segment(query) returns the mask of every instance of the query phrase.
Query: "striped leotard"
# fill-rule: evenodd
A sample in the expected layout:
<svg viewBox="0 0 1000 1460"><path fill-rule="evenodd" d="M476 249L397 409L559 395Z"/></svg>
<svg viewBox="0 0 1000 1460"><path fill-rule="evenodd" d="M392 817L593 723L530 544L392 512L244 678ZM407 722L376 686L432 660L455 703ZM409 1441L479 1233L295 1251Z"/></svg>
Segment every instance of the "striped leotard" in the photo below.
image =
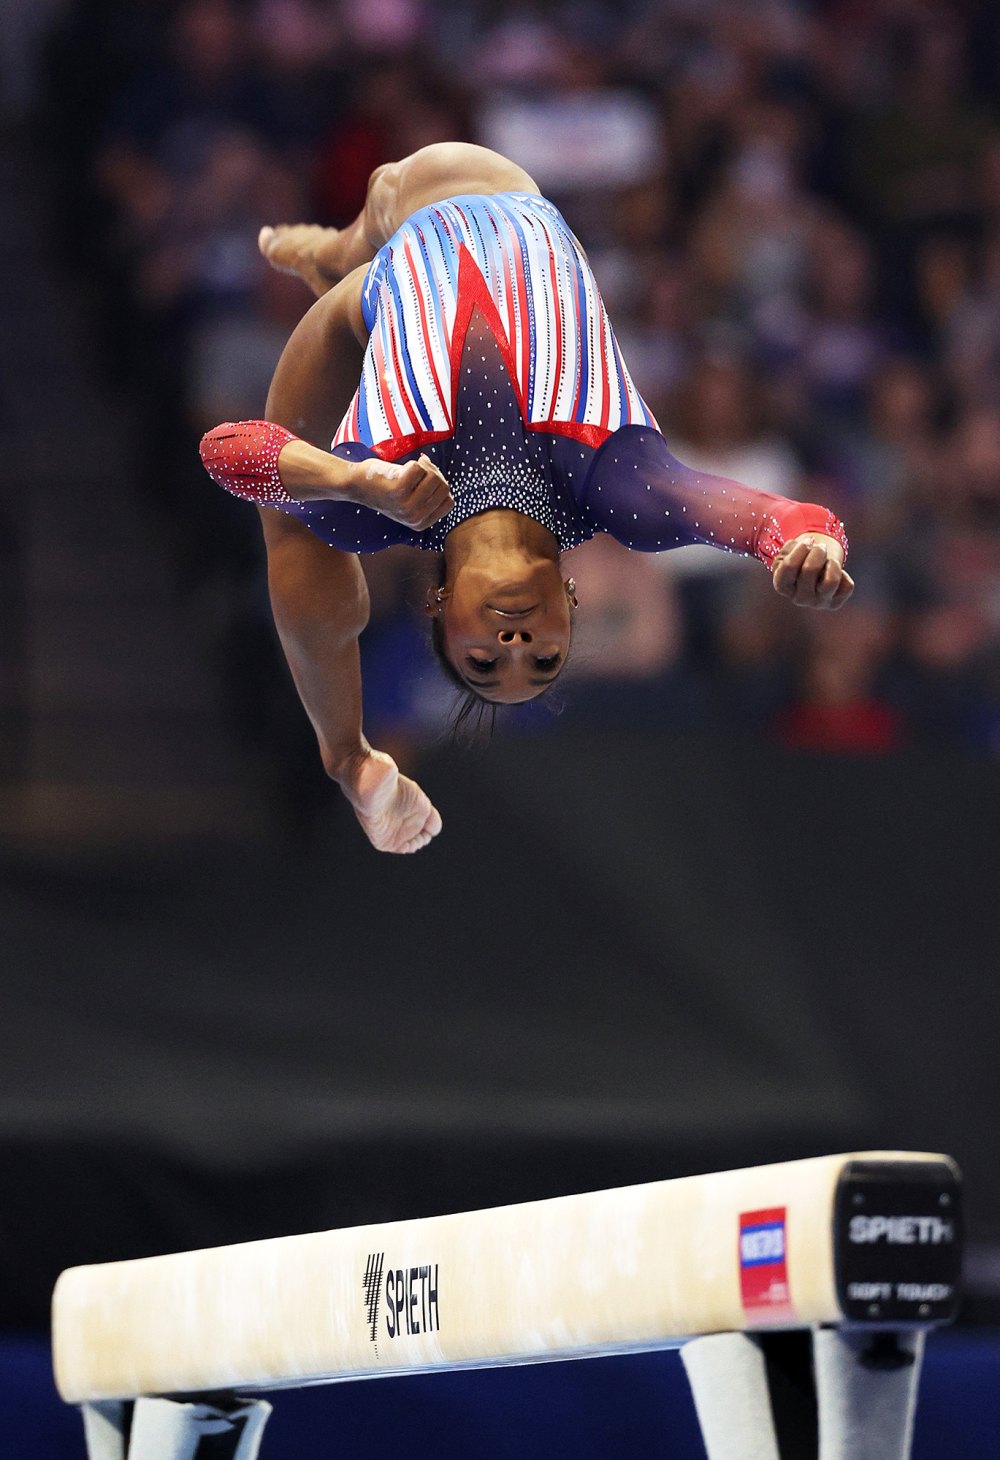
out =
<svg viewBox="0 0 1000 1460"><path fill-rule="evenodd" d="M335 439L389 447L392 456L454 433L459 364L468 325L476 308L483 313L499 345L527 425L599 446L619 426L636 423L656 426L625 368L588 261L555 206L537 195L507 194L490 197L472 195L431 205L410 217L373 261L363 287L362 308L371 339L358 392Z"/></svg>

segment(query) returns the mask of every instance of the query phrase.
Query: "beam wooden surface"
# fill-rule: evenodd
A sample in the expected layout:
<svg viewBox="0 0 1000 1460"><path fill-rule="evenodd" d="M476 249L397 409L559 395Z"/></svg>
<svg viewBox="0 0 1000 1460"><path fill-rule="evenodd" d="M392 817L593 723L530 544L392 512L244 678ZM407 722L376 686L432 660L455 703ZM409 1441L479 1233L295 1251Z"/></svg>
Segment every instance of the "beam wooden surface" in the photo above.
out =
<svg viewBox="0 0 1000 1460"><path fill-rule="evenodd" d="M950 1163L945 1156L868 1151L710 1174L482 1211L338 1230L68 1270L61 1275L53 1299L53 1340L57 1383L64 1400L76 1402L229 1389L263 1389L400 1372L521 1362L658 1348L698 1334L772 1326L808 1326L841 1322L834 1264L834 1198L839 1178L851 1162ZM766 1270L776 1281L751 1300L746 1285Z"/></svg>

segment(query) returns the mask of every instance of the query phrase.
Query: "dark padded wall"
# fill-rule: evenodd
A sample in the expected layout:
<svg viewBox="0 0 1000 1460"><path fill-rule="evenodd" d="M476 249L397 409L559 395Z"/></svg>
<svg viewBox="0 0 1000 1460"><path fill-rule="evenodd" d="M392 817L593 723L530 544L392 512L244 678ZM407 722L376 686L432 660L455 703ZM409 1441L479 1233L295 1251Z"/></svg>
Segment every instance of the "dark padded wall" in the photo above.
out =
<svg viewBox="0 0 1000 1460"><path fill-rule="evenodd" d="M334 800L324 846L181 847L160 855L53 861L6 858L2 890L3 968L0 1043L0 1323L42 1323L52 1279L66 1263L492 1203L869 1145L949 1150L966 1168L973 1237L1000 1241L1000 1179L997 1174L1000 897L996 866L1000 773L981 763L910 756L884 761L795 758L738 741L564 736L498 744L482 756L439 755L422 776L443 811L446 831L428 852L398 860L372 853Z"/></svg>

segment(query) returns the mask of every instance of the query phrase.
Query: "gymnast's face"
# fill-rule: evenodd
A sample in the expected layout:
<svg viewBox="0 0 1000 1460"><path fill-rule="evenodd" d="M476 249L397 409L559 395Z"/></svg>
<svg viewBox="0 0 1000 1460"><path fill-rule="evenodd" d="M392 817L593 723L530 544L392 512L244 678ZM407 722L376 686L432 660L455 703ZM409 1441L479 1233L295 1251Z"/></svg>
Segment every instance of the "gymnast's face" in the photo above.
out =
<svg viewBox="0 0 1000 1460"><path fill-rule="evenodd" d="M444 651L453 668L475 693L495 703L517 704L535 698L559 676L569 651L573 597L572 580L564 584L557 561L543 560L527 565L514 577L505 577L482 565L463 564L451 582L430 597L429 612L440 615Z"/></svg>

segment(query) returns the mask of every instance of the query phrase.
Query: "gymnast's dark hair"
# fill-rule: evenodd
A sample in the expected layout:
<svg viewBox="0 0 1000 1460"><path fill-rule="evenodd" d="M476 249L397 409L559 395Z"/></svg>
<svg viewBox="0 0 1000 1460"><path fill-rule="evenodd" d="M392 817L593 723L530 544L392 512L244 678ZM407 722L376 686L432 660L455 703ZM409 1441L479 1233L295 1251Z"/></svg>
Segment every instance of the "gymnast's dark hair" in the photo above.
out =
<svg viewBox="0 0 1000 1460"><path fill-rule="evenodd" d="M492 738L496 722L497 704L478 692L462 676L447 656L444 645L444 634L440 618L436 614L431 621L431 644L436 658L447 679L463 693L451 725L452 738L459 744L475 744L488 741Z"/></svg>
<svg viewBox="0 0 1000 1460"><path fill-rule="evenodd" d="M472 746L490 742L495 729L497 705L472 687L462 676L448 657L445 649L443 628L440 616L435 614L431 619L431 645L435 656L445 676L461 693L462 697L451 723L451 738L456 744ZM443 554L438 558L436 586L440 589L445 586L446 574L445 558Z"/></svg>

